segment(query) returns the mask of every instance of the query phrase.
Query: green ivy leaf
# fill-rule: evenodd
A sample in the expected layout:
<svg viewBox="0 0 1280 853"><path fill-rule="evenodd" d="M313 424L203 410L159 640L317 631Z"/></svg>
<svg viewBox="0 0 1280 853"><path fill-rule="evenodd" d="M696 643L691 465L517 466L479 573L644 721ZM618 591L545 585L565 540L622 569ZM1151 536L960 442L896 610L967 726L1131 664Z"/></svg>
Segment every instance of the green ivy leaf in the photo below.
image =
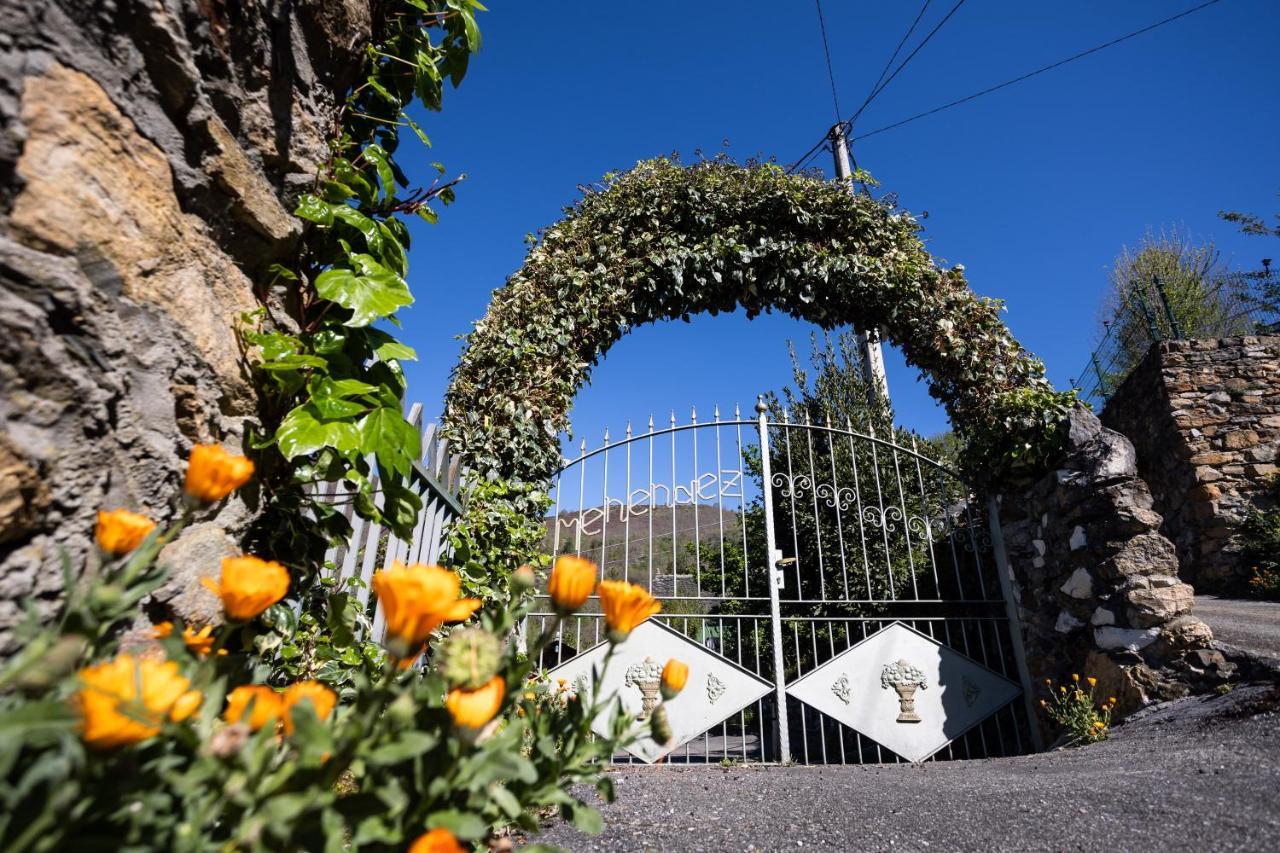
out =
<svg viewBox="0 0 1280 853"><path fill-rule="evenodd" d="M334 208L342 205L337 205L327 202L312 194L304 194L300 197L298 205L294 212L300 218L326 226L331 226L333 221Z"/></svg>
<svg viewBox="0 0 1280 853"><path fill-rule="evenodd" d="M381 318L389 316L399 309L413 303L413 297L404 281L367 254L351 255L351 260L358 266L359 274L350 269L338 267L323 272L316 278L315 285L318 294L350 310L353 315L343 324L352 327L363 327Z"/></svg>
<svg viewBox="0 0 1280 853"><path fill-rule="evenodd" d="M408 476L412 463L421 455L420 435L417 429L407 422L398 408L380 407L369 412L357 423L364 447L367 451L375 454L380 465L402 476Z"/></svg>
<svg viewBox="0 0 1280 853"><path fill-rule="evenodd" d="M416 351L411 347L399 341L386 332L373 328L365 328L365 335L375 356L381 361L395 360L400 361L417 361Z"/></svg>
<svg viewBox="0 0 1280 853"><path fill-rule="evenodd" d="M362 152L362 157L373 165L377 173L381 185L382 197L385 202L393 201L396 196L397 188L391 164L387 153L379 144L369 144Z"/></svg>
<svg viewBox="0 0 1280 853"><path fill-rule="evenodd" d="M276 433L277 444L286 459L292 459L319 451L325 447L330 447L347 456L361 450L360 433L351 421L328 419L313 404L307 403L297 407L286 415Z"/></svg>

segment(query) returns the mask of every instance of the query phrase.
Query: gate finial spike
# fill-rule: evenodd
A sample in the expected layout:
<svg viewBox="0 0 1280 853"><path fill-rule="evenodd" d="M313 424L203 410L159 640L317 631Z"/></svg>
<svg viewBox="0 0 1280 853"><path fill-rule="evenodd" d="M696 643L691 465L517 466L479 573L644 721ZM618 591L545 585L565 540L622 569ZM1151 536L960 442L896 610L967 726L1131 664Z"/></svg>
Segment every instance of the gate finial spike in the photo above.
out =
<svg viewBox="0 0 1280 853"><path fill-rule="evenodd" d="M670 424L674 427L676 423L676 417L673 408L670 412Z"/></svg>
<svg viewBox="0 0 1280 853"><path fill-rule="evenodd" d="M625 437L630 438L632 434L632 427L631 422L629 419L626 424L625 433Z"/></svg>
<svg viewBox="0 0 1280 853"><path fill-rule="evenodd" d="M740 405L735 402L734 411L734 420L741 420Z"/></svg>
<svg viewBox="0 0 1280 853"><path fill-rule="evenodd" d="M789 410L787 407L783 407L782 411L784 423L789 423Z"/></svg>
<svg viewBox="0 0 1280 853"><path fill-rule="evenodd" d="M714 407L713 412L713 416L714 420L718 422L720 419L720 412L719 407L717 402Z"/></svg>
<svg viewBox="0 0 1280 853"><path fill-rule="evenodd" d="M607 426L604 428L604 432L603 439L606 445L609 441L609 430Z"/></svg>
<svg viewBox="0 0 1280 853"><path fill-rule="evenodd" d="M768 410L761 393L757 398L755 409L758 414L765 414Z"/></svg>
<svg viewBox="0 0 1280 853"><path fill-rule="evenodd" d="M696 405L691 408L691 423L697 423Z"/></svg>
<svg viewBox="0 0 1280 853"><path fill-rule="evenodd" d="M649 432L653 432L655 423L654 415L650 414L648 422L648 428Z"/></svg>

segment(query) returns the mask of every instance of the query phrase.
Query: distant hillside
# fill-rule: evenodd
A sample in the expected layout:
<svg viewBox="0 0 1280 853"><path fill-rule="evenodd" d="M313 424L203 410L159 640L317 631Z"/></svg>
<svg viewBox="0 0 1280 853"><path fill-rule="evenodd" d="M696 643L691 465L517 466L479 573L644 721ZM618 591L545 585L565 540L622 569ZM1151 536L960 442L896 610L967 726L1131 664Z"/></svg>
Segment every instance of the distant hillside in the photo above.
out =
<svg viewBox="0 0 1280 853"><path fill-rule="evenodd" d="M695 540L718 547L722 535L726 541L741 540L740 512L736 510L721 510L714 504L680 504L673 508L669 506L644 507L641 515L634 508L628 516L620 506L610 506L607 519L602 506L562 512L545 520L547 534L543 547L548 554L554 552L556 527L559 527L558 553L579 553L601 565L605 577L623 578L623 565L629 565L631 580L647 578L650 568L650 552L652 544L652 570L655 575L672 573L674 537L675 564L681 574L693 569L693 560L686 556L686 550Z"/></svg>

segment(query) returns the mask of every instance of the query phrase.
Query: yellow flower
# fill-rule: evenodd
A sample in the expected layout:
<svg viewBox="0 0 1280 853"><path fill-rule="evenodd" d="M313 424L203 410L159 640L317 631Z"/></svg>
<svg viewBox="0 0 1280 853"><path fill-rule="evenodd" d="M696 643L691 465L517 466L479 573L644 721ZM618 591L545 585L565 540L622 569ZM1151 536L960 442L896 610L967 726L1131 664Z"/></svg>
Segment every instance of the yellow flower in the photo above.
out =
<svg viewBox="0 0 1280 853"><path fill-rule="evenodd" d="M249 621L283 598L289 589L290 581L287 569L279 563L250 556L223 559L221 566L221 577L219 583L207 578L202 579L202 584L221 599L227 617L234 621Z"/></svg>
<svg viewBox="0 0 1280 853"><path fill-rule="evenodd" d="M213 626L205 626L197 632L192 626L186 626L183 631L183 640L187 648L197 655L203 656L210 653L217 638L213 636ZM153 626L152 638L163 639L172 635L174 627L172 621L165 621ZM226 649L218 649L218 655L223 656L228 654Z"/></svg>
<svg viewBox="0 0 1280 853"><path fill-rule="evenodd" d="M1096 686L1097 682L1096 677L1088 677L1087 680L1088 685L1092 688Z"/></svg>
<svg viewBox="0 0 1280 853"><path fill-rule="evenodd" d="M581 607L595 589L597 577L597 566L588 560L573 556L562 556L556 559L548 584L548 593L559 610L566 613L575 611Z"/></svg>
<svg viewBox="0 0 1280 853"><path fill-rule="evenodd" d="M103 551L118 557L128 553L138 547L141 543L156 527L155 523L146 517L121 508L110 512L98 511L95 532L96 542Z"/></svg>
<svg viewBox="0 0 1280 853"><path fill-rule="evenodd" d="M1073 682L1079 682L1080 678L1079 674L1074 673L1073 672L1072 677Z"/></svg>
<svg viewBox="0 0 1280 853"><path fill-rule="evenodd" d="M664 666L661 676L661 691L664 699L671 700L682 691L687 681L689 673L688 665L672 657Z"/></svg>
<svg viewBox="0 0 1280 853"><path fill-rule="evenodd" d="M113 749L137 743L158 734L166 719L179 723L196 711L203 697L199 691L189 690L190 681L181 675L176 662L153 659L136 660L131 655L123 654L116 658L81 670L80 679L83 685L74 700L82 720L81 737L93 749Z"/></svg>
<svg viewBox="0 0 1280 853"><path fill-rule="evenodd" d="M318 681L308 680L290 685L283 694L283 717L286 734L292 734L294 729L291 710L302 701L309 701L317 718L322 721L327 719L332 713L337 701L336 693Z"/></svg>
<svg viewBox="0 0 1280 853"><path fill-rule="evenodd" d="M1047 708L1047 703L1044 699L1040 699L1040 706L1043 708Z"/></svg>
<svg viewBox="0 0 1280 853"><path fill-rule="evenodd" d="M224 718L229 723L238 723L244 721L254 732L264 727L277 725L284 714L284 697L269 686L263 685L246 685L234 688L228 695ZM243 719L247 710L249 714L248 720Z"/></svg>
<svg viewBox="0 0 1280 853"><path fill-rule="evenodd" d="M390 569L375 572L371 585L378 598L385 619L388 649L399 659L412 658L418 654L431 634L445 623L463 621L470 617L481 604L479 599L461 598L461 583L456 574L438 566L422 564L406 565L397 560Z"/></svg>
<svg viewBox="0 0 1280 853"><path fill-rule="evenodd" d="M221 445L196 445L191 451L183 490L193 498L209 503L219 501L249 481L254 473L254 465L247 457L229 454Z"/></svg>
<svg viewBox="0 0 1280 853"><path fill-rule="evenodd" d="M1116 697L1113 696L1108 698L1108 704L1114 705L1117 701Z"/></svg>
<svg viewBox="0 0 1280 853"><path fill-rule="evenodd" d="M495 675L490 681L478 689L469 691L458 688L450 690L445 701L455 724L461 728L476 730L483 728L498 713L505 695L505 681L501 675Z"/></svg>
<svg viewBox="0 0 1280 853"><path fill-rule="evenodd" d="M438 827L418 837L410 847L408 853L465 853L464 849L451 832L443 827Z"/></svg>
<svg viewBox="0 0 1280 853"><path fill-rule="evenodd" d="M661 604L645 589L629 582L617 580L606 580L599 583L598 590L609 631L609 639L616 643L623 642L632 630L647 619L661 610Z"/></svg>

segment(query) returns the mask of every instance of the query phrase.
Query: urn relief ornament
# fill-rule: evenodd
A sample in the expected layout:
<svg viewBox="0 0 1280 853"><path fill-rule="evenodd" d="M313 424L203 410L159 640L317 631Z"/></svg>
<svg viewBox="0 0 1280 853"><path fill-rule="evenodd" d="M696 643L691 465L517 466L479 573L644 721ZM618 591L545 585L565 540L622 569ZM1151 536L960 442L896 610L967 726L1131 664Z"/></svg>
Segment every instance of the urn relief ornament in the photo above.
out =
<svg viewBox="0 0 1280 853"><path fill-rule="evenodd" d="M642 709L638 719L643 720L648 719L658 702L660 694L663 666L650 657L646 657L643 661L631 665L626 671L625 686L638 688L642 695Z"/></svg>
<svg viewBox="0 0 1280 853"><path fill-rule="evenodd" d="M881 672L881 684L883 688L896 690L899 700L899 713L895 721L901 723L917 723L922 720L915 710L915 693L919 690L927 689L927 679L922 670L901 659L895 663L884 665Z"/></svg>

